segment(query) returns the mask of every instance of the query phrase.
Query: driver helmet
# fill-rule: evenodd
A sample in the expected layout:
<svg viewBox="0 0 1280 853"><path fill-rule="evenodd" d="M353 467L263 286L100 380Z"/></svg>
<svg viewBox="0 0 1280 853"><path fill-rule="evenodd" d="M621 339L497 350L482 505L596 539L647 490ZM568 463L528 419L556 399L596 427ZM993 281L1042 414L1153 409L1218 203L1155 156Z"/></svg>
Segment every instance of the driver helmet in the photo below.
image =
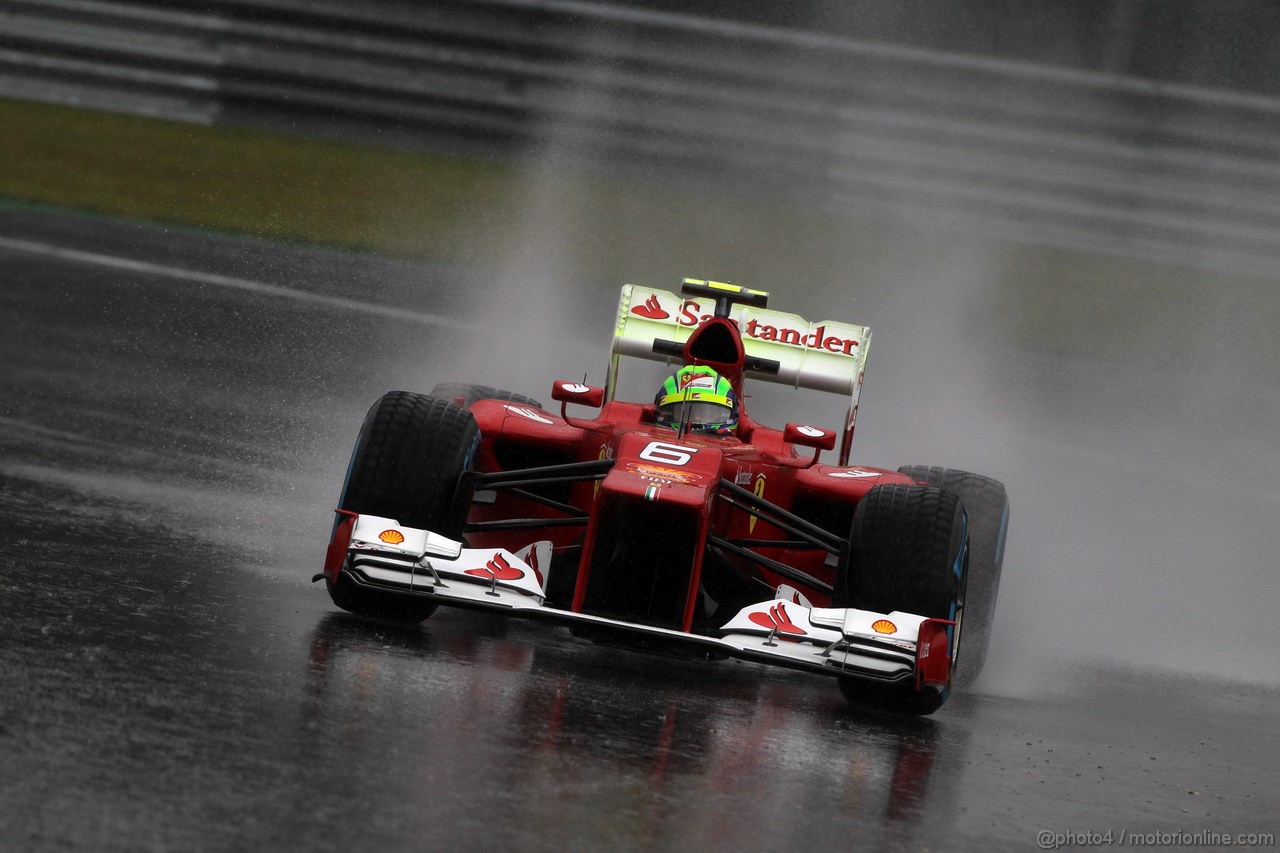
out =
<svg viewBox="0 0 1280 853"><path fill-rule="evenodd" d="M686 422L690 432L709 434L730 434L737 428L739 419L739 404L730 382L708 367L695 365L682 368L663 382L655 397L655 419L658 424L677 430L682 421Z"/></svg>

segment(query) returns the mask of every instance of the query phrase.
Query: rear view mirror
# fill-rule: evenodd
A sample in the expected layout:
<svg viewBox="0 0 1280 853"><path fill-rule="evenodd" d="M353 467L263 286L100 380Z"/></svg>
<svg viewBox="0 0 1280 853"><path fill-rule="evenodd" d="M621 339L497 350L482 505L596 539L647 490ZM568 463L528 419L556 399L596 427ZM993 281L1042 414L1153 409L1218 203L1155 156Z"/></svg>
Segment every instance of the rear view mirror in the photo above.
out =
<svg viewBox="0 0 1280 853"><path fill-rule="evenodd" d="M815 452L808 464L809 468L817 463L822 450L830 450L834 448L837 436L836 432L803 424L787 423L784 430L784 440L793 445L815 448Z"/></svg>
<svg viewBox="0 0 1280 853"><path fill-rule="evenodd" d="M552 399L564 403L574 403L598 409L603 403L605 393L603 388L597 387L575 382L558 380L552 384Z"/></svg>
<svg viewBox="0 0 1280 853"><path fill-rule="evenodd" d="M830 450L834 448L837 436L836 432L806 425L791 423L785 425L784 440L791 444L822 450Z"/></svg>

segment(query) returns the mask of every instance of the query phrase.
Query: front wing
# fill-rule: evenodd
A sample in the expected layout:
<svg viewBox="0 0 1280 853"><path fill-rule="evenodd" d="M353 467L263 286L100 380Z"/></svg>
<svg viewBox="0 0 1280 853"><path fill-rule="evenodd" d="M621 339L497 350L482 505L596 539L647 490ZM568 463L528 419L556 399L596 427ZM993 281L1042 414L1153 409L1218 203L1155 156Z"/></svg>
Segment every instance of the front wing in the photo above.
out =
<svg viewBox="0 0 1280 853"><path fill-rule="evenodd" d="M544 568L550 565L551 543L538 541L515 552L499 549L468 549L458 542L427 531L402 526L392 519L340 511L322 576L336 583L341 573L357 585L405 595L429 597L441 604L503 612L513 616L544 618L571 625L595 626L656 638L735 657L831 675L946 688L952 658L950 622L896 611L885 614L849 608L813 608L799 596L781 597L744 607L711 637L560 609L545 604L546 578Z"/></svg>

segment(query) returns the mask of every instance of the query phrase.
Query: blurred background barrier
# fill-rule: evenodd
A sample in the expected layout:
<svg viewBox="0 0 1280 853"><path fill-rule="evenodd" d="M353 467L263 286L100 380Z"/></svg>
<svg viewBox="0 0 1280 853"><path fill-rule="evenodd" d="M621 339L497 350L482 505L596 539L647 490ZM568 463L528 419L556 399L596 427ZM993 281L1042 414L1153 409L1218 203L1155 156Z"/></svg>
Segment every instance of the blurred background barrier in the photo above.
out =
<svg viewBox="0 0 1280 853"><path fill-rule="evenodd" d="M1115 0L1113 37L1087 62L1032 62L1015 50L987 56L838 35L765 23L564 0L493 0L349 3L338 0L212 0L158 3L99 0L3 0L0 4L0 95L208 124L225 123L388 145L491 154L568 158L583 168L741 186L823 211L868 216L1028 242L1271 278L1280 260L1280 99L1270 93L1114 73L1135 55L1140 3Z"/></svg>

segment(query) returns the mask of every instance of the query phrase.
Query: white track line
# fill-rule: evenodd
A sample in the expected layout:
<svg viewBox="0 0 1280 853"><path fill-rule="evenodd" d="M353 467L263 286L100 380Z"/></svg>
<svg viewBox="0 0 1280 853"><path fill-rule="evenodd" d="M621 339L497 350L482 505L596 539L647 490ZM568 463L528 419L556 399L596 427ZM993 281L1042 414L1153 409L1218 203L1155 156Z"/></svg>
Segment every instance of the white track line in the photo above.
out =
<svg viewBox="0 0 1280 853"><path fill-rule="evenodd" d="M0 237L0 249L35 254L71 262L86 264L199 284L235 289L260 295L275 297L352 312L435 327L456 328L467 328L475 325L440 315L363 302L347 298L314 293L262 282L162 265L115 256L66 248L52 244Z"/></svg>

